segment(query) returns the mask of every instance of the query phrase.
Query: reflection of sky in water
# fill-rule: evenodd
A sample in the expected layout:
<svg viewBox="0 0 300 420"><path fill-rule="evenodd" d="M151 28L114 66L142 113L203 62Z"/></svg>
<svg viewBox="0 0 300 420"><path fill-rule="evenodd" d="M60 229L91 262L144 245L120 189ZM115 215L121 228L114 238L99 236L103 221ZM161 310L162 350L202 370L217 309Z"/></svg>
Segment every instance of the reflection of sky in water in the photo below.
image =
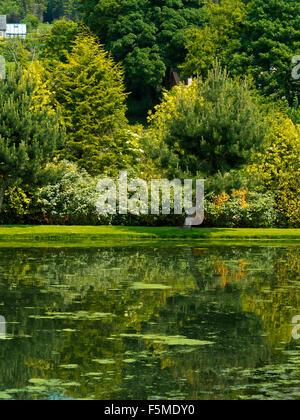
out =
<svg viewBox="0 0 300 420"><path fill-rule="evenodd" d="M6 320L7 338L0 341L0 399L160 399L283 398L300 399L300 343L292 338L292 318L300 312L300 268L299 247L230 247L191 248L59 249L0 249L0 309Z"/></svg>

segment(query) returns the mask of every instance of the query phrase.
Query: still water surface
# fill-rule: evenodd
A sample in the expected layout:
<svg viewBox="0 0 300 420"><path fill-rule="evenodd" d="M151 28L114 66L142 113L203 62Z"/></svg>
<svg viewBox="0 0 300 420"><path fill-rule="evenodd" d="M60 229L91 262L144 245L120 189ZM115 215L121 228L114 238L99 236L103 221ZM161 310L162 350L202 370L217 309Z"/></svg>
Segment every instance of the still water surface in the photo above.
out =
<svg viewBox="0 0 300 420"><path fill-rule="evenodd" d="M0 339L0 399L252 399L300 399L300 341L293 338L292 318L300 313L300 247L245 247L228 246L203 248L179 247L162 248L42 249L0 249L0 315L6 319L6 335Z"/></svg>

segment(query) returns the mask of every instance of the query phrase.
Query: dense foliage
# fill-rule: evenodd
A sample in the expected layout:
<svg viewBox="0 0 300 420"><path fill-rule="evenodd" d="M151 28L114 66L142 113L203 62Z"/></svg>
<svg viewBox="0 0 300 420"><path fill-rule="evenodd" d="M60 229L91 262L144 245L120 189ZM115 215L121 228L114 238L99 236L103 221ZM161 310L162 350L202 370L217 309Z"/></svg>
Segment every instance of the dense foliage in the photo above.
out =
<svg viewBox="0 0 300 420"><path fill-rule="evenodd" d="M189 40L187 44L188 54L185 62L182 66L186 75L204 74L211 68L216 57L220 60L222 64L228 66L231 72L238 75L251 74L257 86L266 96L273 95L278 99L286 99L292 105L299 96L300 84L299 80L294 80L291 76L293 57L300 54L299 40L300 36L300 2L293 0L252 0L248 2L240 0L225 0L220 3L208 2L206 8L209 15L208 25L199 30L195 29L189 32Z"/></svg>
<svg viewBox="0 0 300 420"><path fill-rule="evenodd" d="M149 118L155 131L160 134L161 139L180 157L180 164L183 170L187 169L191 173L200 173L205 176L221 171L223 172L232 168L239 167L248 162L251 155L262 143L267 131L267 124L262 111L259 106L257 98L251 92L247 82L229 78L227 72L222 70L217 63L204 82L200 79L195 80L191 86L179 86L170 91L165 93L163 102L156 107L156 113Z"/></svg>
<svg viewBox="0 0 300 420"><path fill-rule="evenodd" d="M123 80L123 71L119 65L115 65L110 57L96 42L91 36L85 35L75 39L71 53L66 55L66 63L62 63L56 68L54 77L55 91L55 97L62 111L63 118L67 131L67 141L65 153L66 158L77 161L81 167L88 169L92 173L103 172L106 166L123 168L122 155L127 156L126 149L128 138L125 133L127 126L127 121L125 116L126 108L125 102L126 96Z"/></svg>
<svg viewBox="0 0 300 420"><path fill-rule="evenodd" d="M17 185L20 183L32 186L42 181L44 166L58 148L62 146L64 139L64 133L60 126L57 116L49 111L46 106L42 109L35 108L32 96L35 87L33 81L29 78L23 76L22 72L19 70L15 73L10 73L6 82L0 84L0 189L0 210L2 205L3 196L7 187Z"/></svg>
<svg viewBox="0 0 300 420"><path fill-rule="evenodd" d="M272 131L266 140L267 144L263 154L259 154L256 158L256 162L251 169L261 174L263 180L267 188L275 193L277 206L280 214L288 220L290 224L300 226L300 131L300 126L295 126L292 121L286 118L279 117L274 122Z"/></svg>
<svg viewBox="0 0 300 420"><path fill-rule="evenodd" d="M49 22L64 16L68 18L75 18L79 15L76 11L77 7L77 0L0 0L0 14L4 14L8 16L10 21L14 23L21 19L25 19L28 21L28 16L33 16L41 20L45 19Z"/></svg>
<svg viewBox="0 0 300 420"><path fill-rule="evenodd" d="M181 67L184 76L188 77L192 75L199 75L206 76L216 58L224 65L228 65L233 55L241 46L240 35L242 30L246 12L246 6L242 0L225 0L221 3L217 2L207 2L205 7L208 17L208 22L202 29L194 28L187 30L187 55Z"/></svg>

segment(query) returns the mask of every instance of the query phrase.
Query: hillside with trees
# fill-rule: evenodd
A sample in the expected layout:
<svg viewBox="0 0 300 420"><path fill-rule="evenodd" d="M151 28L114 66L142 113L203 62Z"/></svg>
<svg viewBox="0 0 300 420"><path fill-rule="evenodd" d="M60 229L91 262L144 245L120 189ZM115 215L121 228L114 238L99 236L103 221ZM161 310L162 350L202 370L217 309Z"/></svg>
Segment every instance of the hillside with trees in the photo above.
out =
<svg viewBox="0 0 300 420"><path fill-rule="evenodd" d="M94 198L97 179L107 176L117 177L120 170L127 170L130 177L151 178L206 178L205 226L250 227L300 227L300 114L299 105L300 83L300 0L224 0L220 2L193 0L38 0L0 0L0 14L6 14L9 22L27 23L28 33L26 38L0 39L0 53L6 60L7 78L0 82L0 181L1 223L115 224L158 225L179 223L174 216L165 217L113 215L99 218L96 214Z"/></svg>

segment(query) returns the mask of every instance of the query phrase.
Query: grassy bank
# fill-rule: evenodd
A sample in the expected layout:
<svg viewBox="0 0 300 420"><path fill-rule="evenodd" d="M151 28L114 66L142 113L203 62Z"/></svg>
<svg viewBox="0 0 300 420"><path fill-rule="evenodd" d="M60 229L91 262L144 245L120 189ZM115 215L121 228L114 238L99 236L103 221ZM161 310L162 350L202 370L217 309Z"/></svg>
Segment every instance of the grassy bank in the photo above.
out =
<svg viewBox="0 0 300 420"><path fill-rule="evenodd" d="M33 245L39 244L44 246L51 245L55 245L56 243L89 246L95 246L108 243L143 243L148 241L155 242L172 242L176 240L181 242L200 241L210 242L243 241L286 241L291 242L300 241L300 229L252 229L218 228L194 228L190 230L184 230L179 228L169 227L154 228L114 226L0 226L0 246L8 246L9 243L24 245L30 243Z"/></svg>

